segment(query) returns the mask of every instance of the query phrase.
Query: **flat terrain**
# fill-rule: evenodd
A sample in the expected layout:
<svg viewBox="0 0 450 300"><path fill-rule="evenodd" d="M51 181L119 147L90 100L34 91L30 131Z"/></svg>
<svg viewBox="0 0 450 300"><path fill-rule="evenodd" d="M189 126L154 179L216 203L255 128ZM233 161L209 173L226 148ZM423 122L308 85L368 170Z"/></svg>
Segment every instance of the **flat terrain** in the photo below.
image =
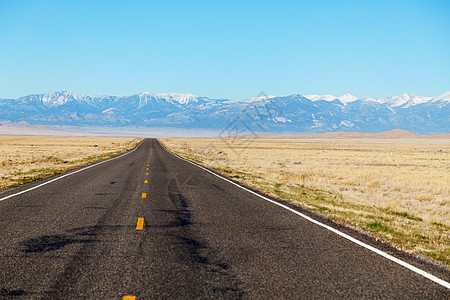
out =
<svg viewBox="0 0 450 300"><path fill-rule="evenodd" d="M32 136L0 136L0 191L10 187L33 181L48 176L58 174L62 172L96 160L96 154L98 159L102 159L131 149L142 139L118 138L78 137L54 137ZM98 148L94 147L96 144Z"/></svg>
<svg viewBox="0 0 450 300"><path fill-rule="evenodd" d="M32 183L0 193L0 297L34 299L120 299L126 295L137 296L137 299L248 298L359 298L437 298L444 299L450 296L449 289L414 272L288 210L247 191L169 153L155 140L147 140L135 150L120 157L77 172L29 191L24 191L48 180ZM413 264L445 280L450 280L449 273L414 259ZM393 253L389 248L372 241L373 245ZM3 200L4 196L25 192ZM357 232L354 237L362 238Z"/></svg>
<svg viewBox="0 0 450 300"><path fill-rule="evenodd" d="M163 139L164 143L175 152L200 163L234 179L256 188L271 196L288 200L301 206L321 213L338 222L342 222L406 251L431 257L449 265L450 261L450 140L394 140L364 141L268 139Z"/></svg>

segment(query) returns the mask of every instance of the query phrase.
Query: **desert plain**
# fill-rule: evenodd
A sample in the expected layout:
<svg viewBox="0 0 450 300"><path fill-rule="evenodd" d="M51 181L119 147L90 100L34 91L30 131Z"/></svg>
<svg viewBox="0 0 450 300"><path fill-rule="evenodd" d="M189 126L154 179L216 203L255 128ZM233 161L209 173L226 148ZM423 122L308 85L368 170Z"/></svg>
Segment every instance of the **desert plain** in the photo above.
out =
<svg viewBox="0 0 450 300"><path fill-rule="evenodd" d="M450 266L450 139L428 139L334 140L275 139L265 138L253 139L247 138L183 139L168 138L162 140L167 147L179 155L208 167L232 179L253 187L270 196L287 200L293 203L322 214L336 222L344 224L390 244L399 249L406 251L423 258L430 257Z"/></svg>
<svg viewBox="0 0 450 300"><path fill-rule="evenodd" d="M104 159L121 153L131 149L143 139L131 138L87 137L66 137L44 136L0 136L0 191L9 188L50 176L58 174L71 169L76 168L96 160Z"/></svg>

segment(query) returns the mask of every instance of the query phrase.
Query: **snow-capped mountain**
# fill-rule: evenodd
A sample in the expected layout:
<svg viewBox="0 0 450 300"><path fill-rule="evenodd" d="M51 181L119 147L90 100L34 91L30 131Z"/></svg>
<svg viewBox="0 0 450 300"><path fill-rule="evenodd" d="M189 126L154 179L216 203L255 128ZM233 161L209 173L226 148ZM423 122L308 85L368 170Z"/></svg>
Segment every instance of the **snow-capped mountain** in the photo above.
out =
<svg viewBox="0 0 450 300"><path fill-rule="evenodd" d="M345 105L358 99L359 98L355 96L348 93L347 93L343 95L339 97L338 97L331 95L309 95L303 96L309 100L313 101L317 101L321 100L330 102L333 101L338 100L343 104Z"/></svg>
<svg viewBox="0 0 450 300"><path fill-rule="evenodd" d="M25 122L36 125L108 126L114 127L133 126L190 128L221 130L236 128L256 132L315 133L334 131L361 131L370 132L385 131L399 128L421 134L442 133L450 133L450 92L434 97L423 97L410 94L376 99L369 97L358 98L348 93L339 97L329 95L311 95L303 96L299 94L281 97L265 96L242 100L214 99L187 94L168 93L156 94L145 92L125 97L111 96L90 96L64 91L45 94L30 95L16 99L0 99L0 121Z"/></svg>
<svg viewBox="0 0 450 300"><path fill-rule="evenodd" d="M67 91L63 91L59 92L53 92L46 94L31 95L17 99L19 102L22 101L30 103L41 104L48 107L56 106L60 106L71 102L84 103L89 103L91 100L91 98L81 94L74 93Z"/></svg>
<svg viewBox="0 0 450 300"><path fill-rule="evenodd" d="M341 103L345 104L356 101L359 98L355 96L348 93L345 94L337 98Z"/></svg>
<svg viewBox="0 0 450 300"><path fill-rule="evenodd" d="M331 95L305 95L304 97L308 99L308 100L315 101L323 100L326 101L332 101L336 99L338 97Z"/></svg>
<svg viewBox="0 0 450 300"><path fill-rule="evenodd" d="M399 96L394 96L376 99L368 97L359 98L353 95L347 93L339 97L331 95L309 95L303 96L312 101L317 101L321 100L328 101L333 101L338 100L345 105L351 102L353 102L359 99L363 99L366 101L374 101L380 103L386 104L390 107L398 107L396 106L410 107L419 104L425 103L433 99L439 98L416 96L418 95L406 93ZM450 98L449 92L438 97L447 99Z"/></svg>
<svg viewBox="0 0 450 300"><path fill-rule="evenodd" d="M445 93L444 93L440 95L437 97L431 99L431 102L450 102L450 91Z"/></svg>
<svg viewBox="0 0 450 300"><path fill-rule="evenodd" d="M188 104L192 103L199 102L199 98L189 93L184 94L172 93L165 93L163 94L157 94L156 96L163 99L168 99L171 101L175 101L181 104L187 105Z"/></svg>
<svg viewBox="0 0 450 300"><path fill-rule="evenodd" d="M376 99L377 102L382 103L386 103L388 106L393 107L403 106L405 108L413 106L419 104L425 103L431 100L433 98L429 97L423 97L412 94L411 94L406 93L399 96L388 97L379 99Z"/></svg>

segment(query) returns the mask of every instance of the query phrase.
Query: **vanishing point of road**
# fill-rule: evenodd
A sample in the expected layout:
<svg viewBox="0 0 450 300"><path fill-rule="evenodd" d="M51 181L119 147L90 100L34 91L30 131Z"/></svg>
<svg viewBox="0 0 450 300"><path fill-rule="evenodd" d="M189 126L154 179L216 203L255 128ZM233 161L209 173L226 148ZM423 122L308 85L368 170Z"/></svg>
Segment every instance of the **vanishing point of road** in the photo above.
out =
<svg viewBox="0 0 450 300"><path fill-rule="evenodd" d="M400 299L417 298L450 299L449 272L436 270L424 262L409 262L427 274L434 273L439 280L432 280L422 274L364 246L300 215L294 209L268 201L262 197L168 152L157 140L147 139L134 150L122 156L51 178L0 193L0 298L39 299L117 299L266 298L303 299L316 298L396 298ZM363 240L364 236L355 232L352 236L358 240Z"/></svg>

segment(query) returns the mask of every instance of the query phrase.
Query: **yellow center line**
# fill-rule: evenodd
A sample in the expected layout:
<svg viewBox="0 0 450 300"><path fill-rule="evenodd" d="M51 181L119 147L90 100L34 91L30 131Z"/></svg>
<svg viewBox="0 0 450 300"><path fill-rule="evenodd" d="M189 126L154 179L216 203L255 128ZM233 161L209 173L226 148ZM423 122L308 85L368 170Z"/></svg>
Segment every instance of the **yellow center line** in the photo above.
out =
<svg viewBox="0 0 450 300"><path fill-rule="evenodd" d="M150 152L149 160L148 161L148 165L150 163L152 155L152 149Z"/></svg>
<svg viewBox="0 0 450 300"><path fill-rule="evenodd" d="M149 168L146 169L149 170Z"/></svg>
<svg viewBox="0 0 450 300"><path fill-rule="evenodd" d="M147 193L142 193L142 198L146 198L147 197Z"/></svg>
<svg viewBox="0 0 450 300"><path fill-rule="evenodd" d="M126 300L135 300L136 298L136 296L128 295L126 295L121 299Z"/></svg>
<svg viewBox="0 0 450 300"><path fill-rule="evenodd" d="M148 183L148 180L145 180L144 183Z"/></svg>
<svg viewBox="0 0 450 300"><path fill-rule="evenodd" d="M136 226L136 230L142 230L144 225L144 218L138 218L137 224Z"/></svg>
<svg viewBox="0 0 450 300"><path fill-rule="evenodd" d="M146 175L149 175L149 173L146 173Z"/></svg>

